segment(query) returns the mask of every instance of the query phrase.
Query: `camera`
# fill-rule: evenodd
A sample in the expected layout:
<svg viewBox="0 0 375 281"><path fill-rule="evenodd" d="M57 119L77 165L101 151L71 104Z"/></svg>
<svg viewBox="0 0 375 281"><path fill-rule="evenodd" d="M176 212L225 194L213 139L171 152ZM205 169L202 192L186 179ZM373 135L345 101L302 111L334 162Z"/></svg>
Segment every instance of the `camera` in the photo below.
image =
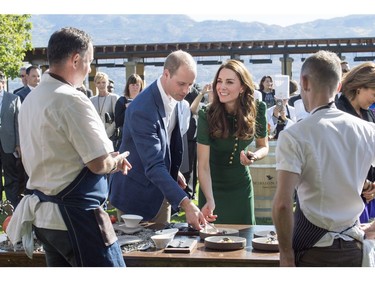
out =
<svg viewBox="0 0 375 281"><path fill-rule="evenodd" d="M113 120L113 119L110 113L106 112L105 113L105 122L109 124L112 124Z"/></svg>
<svg viewBox="0 0 375 281"><path fill-rule="evenodd" d="M281 99L277 99L279 100L276 100L276 107L281 110L283 107L283 101Z"/></svg>

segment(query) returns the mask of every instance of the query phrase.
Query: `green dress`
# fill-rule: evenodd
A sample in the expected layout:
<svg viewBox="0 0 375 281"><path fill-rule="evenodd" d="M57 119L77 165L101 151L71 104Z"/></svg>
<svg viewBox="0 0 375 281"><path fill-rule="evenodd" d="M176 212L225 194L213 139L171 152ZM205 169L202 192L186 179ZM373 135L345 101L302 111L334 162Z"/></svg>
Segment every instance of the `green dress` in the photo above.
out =
<svg viewBox="0 0 375 281"><path fill-rule="evenodd" d="M240 154L241 150L246 150L254 138L244 141L232 136L226 139L216 139L210 138L208 131L207 114L206 115L207 108L202 108L198 114L197 142L206 145L210 145L210 165L213 193L216 206L214 214L218 215L217 219L214 223L231 224L249 224L256 225L254 210L254 197L253 186L249 167L241 165L240 160ZM267 128L266 105L264 102L257 102L256 132L258 138L263 138L267 136ZM198 204L201 209L206 201L202 191L199 190ZM232 131L236 125L236 120L234 116L228 115L229 124L233 124Z"/></svg>

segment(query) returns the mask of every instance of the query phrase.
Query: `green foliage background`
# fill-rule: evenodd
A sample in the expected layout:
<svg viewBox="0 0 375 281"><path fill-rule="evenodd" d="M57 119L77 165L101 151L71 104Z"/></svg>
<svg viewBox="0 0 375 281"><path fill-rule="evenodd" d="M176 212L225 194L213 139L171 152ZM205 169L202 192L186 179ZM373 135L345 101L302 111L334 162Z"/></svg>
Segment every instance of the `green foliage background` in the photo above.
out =
<svg viewBox="0 0 375 281"><path fill-rule="evenodd" d="M26 54L26 52L32 49L31 34L32 24L30 20L31 15L20 15L4 14L0 14L0 69L4 72L6 76L12 79L16 78L19 74L19 70L23 64L23 60Z"/></svg>

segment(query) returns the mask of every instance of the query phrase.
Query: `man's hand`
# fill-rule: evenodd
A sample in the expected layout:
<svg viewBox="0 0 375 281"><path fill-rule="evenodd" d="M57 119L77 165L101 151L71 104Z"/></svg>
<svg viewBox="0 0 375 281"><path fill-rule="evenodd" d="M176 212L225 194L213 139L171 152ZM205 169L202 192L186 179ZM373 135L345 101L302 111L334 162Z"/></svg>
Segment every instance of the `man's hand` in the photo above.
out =
<svg viewBox="0 0 375 281"><path fill-rule="evenodd" d="M179 170L177 181L180 187L184 190L186 189L187 185L186 180L182 173Z"/></svg>
<svg viewBox="0 0 375 281"><path fill-rule="evenodd" d="M197 230L203 230L202 225L206 225L206 221L203 214L200 210L190 199L186 198L181 202L181 206L185 212L186 218L187 223Z"/></svg>

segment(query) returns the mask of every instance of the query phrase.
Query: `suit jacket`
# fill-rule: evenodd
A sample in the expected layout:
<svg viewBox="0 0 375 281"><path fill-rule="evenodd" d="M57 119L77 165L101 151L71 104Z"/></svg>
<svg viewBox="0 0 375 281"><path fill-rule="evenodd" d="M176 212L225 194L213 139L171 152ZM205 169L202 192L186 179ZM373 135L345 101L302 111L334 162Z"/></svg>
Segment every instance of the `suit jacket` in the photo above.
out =
<svg viewBox="0 0 375 281"><path fill-rule="evenodd" d="M160 92L155 81L134 99L126 111L125 122L123 128L122 142L119 150L120 152L129 151L130 153L127 159L133 167L125 177L122 173L117 173L112 176L110 187L110 193L109 197L111 204L123 212L141 215L145 220L149 220L155 217L158 212L164 198L165 197L172 206L173 210L177 210L180 203L186 194L177 183L177 176L181 163L183 150L180 130L178 120L171 137L171 143L169 147L166 123L166 116L164 107Z"/></svg>
<svg viewBox="0 0 375 281"><path fill-rule="evenodd" d="M21 90L25 88L25 86L21 86L23 87L20 87L14 90L13 93L14 94L15 94Z"/></svg>
<svg viewBox="0 0 375 281"><path fill-rule="evenodd" d="M21 100L21 104L23 102L26 97L31 91L32 90L28 87L30 86L25 86L24 88L17 92L16 91L16 96L17 94L20 98Z"/></svg>
<svg viewBox="0 0 375 281"><path fill-rule="evenodd" d="M16 145L19 145L18 122L18 115L21 104L18 96L8 92L4 92L4 94L1 108L0 119L0 141L3 149L5 153L11 153L15 152Z"/></svg>

